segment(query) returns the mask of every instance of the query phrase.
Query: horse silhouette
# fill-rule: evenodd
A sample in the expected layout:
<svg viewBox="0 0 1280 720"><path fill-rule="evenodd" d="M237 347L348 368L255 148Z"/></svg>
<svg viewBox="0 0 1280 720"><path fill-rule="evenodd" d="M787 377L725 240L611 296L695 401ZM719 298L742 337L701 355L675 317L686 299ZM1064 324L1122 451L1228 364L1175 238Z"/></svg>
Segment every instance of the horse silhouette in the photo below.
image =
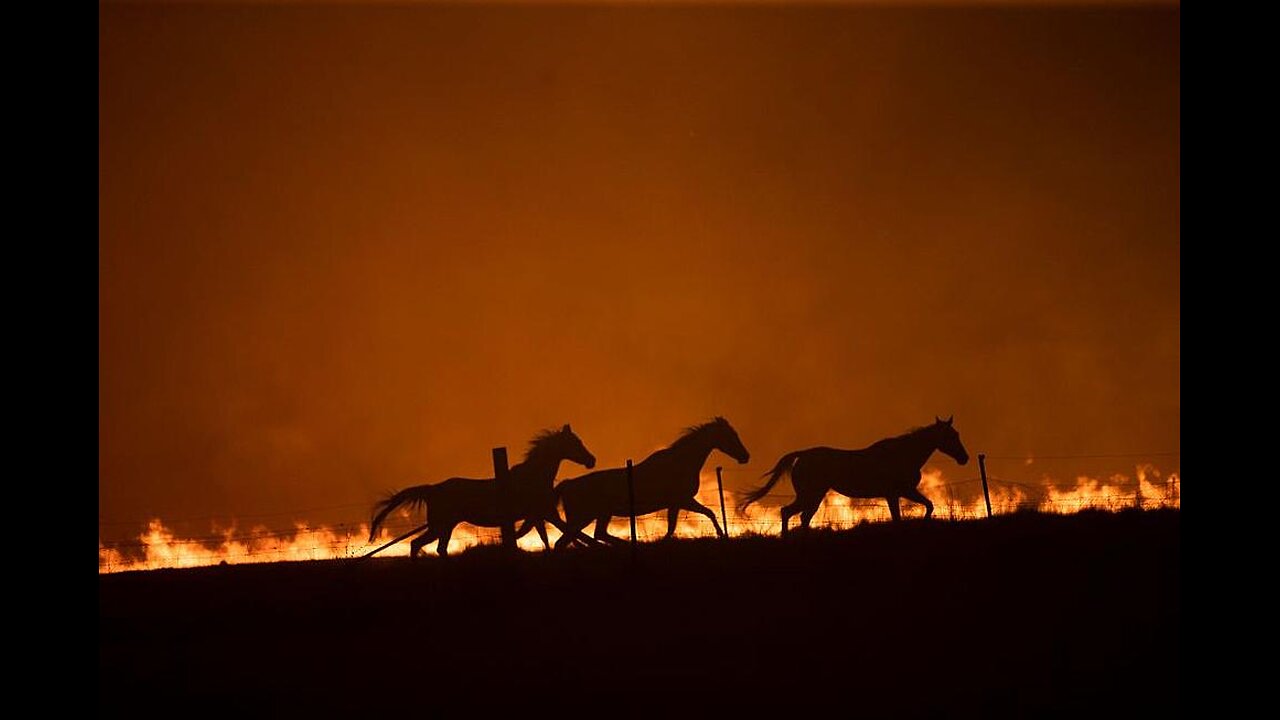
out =
<svg viewBox="0 0 1280 720"><path fill-rule="evenodd" d="M865 448L852 451L821 446L785 454L766 475L770 478L763 486L749 493L739 505L740 511L765 496L784 474L790 474L797 498L781 509L782 533L787 533L789 519L798 512L801 516L801 525L807 529L828 490L833 490L851 498L885 498L894 521L901 520L900 499L904 498L925 505L927 517L932 517L933 503L917 489L923 466L936 449L948 455L961 465L968 463L969 456L953 426L953 416L945 420L935 418L935 423L911 430L899 436L883 439Z"/></svg>
<svg viewBox="0 0 1280 720"><path fill-rule="evenodd" d="M725 536L713 512L694 498L700 486L700 471L712 450L720 450L741 463L747 463L749 456L736 431L723 416L690 428L668 447L654 452L633 467L635 515L639 516L665 509L668 514L667 539L675 532L680 510L696 512L709 518L718 534ZM590 522L595 521L594 540L615 543L623 541L608 534L607 527L613 517L631 515L626 468L606 469L563 481L555 488L555 494L563 504L565 516L563 535L556 543L556 549L589 539L581 532Z"/></svg>
<svg viewBox="0 0 1280 720"><path fill-rule="evenodd" d="M556 500L553 490L555 478L562 460L569 460L590 469L595 466L595 459L567 423L559 430L545 430L533 438L522 462L510 468L509 491L505 500L508 513L504 514L495 479L451 478L438 483L414 486L397 492L374 506L375 514L370 526L370 542L374 539L379 528L389 513L402 506L426 506L428 528L411 541L410 557L417 556L423 546L438 540L437 551L440 556L447 556L450 537L457 524L464 522L483 527L500 527L506 514L512 519L526 518L526 524L535 526L545 547L550 548L544 522L549 521L565 532L556 510Z"/></svg>

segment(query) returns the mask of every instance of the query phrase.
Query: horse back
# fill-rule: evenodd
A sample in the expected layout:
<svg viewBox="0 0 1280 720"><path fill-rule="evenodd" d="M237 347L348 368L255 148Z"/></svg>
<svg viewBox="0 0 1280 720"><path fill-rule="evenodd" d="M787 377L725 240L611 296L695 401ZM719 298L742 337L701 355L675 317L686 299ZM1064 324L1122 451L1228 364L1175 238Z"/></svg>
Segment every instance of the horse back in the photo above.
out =
<svg viewBox="0 0 1280 720"><path fill-rule="evenodd" d="M582 512L589 513L596 513L621 503L626 503L627 495L626 468L611 468L596 471L562 481L556 488L556 493L564 503L566 513Z"/></svg>
<svg viewBox="0 0 1280 720"><path fill-rule="evenodd" d="M803 452L792 471L792 478L798 489L802 487L812 491L831 489L851 497L877 497L896 495L915 487L919 479L919 468L908 467L872 447L853 450L817 446Z"/></svg>
<svg viewBox="0 0 1280 720"><path fill-rule="evenodd" d="M490 478L486 479L481 479L457 477L453 477L440 482L434 485L434 487L446 493L467 492L481 492L488 486L494 484L494 479Z"/></svg>

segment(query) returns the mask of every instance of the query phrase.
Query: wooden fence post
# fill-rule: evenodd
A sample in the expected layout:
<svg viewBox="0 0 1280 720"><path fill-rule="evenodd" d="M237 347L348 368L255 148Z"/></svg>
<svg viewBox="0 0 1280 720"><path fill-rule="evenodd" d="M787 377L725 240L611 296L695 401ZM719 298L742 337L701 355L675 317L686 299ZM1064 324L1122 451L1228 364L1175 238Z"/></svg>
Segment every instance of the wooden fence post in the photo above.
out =
<svg viewBox="0 0 1280 720"><path fill-rule="evenodd" d="M628 493L630 525L631 545L632 558L634 562L637 543L637 531L633 471L633 464L631 459L626 460L626 470Z"/></svg>
<svg viewBox="0 0 1280 720"><path fill-rule="evenodd" d="M423 524L401 535L366 553L363 557L368 558L412 536L424 531L428 528L429 524Z"/></svg>
<svg viewBox="0 0 1280 720"><path fill-rule="evenodd" d="M503 547L512 550L516 550L515 531L513 526L512 511L512 492L510 475L508 465L507 451L505 447L492 448L492 454L495 477L498 515L501 521L501 538Z"/></svg>
<svg viewBox="0 0 1280 720"><path fill-rule="evenodd" d="M724 493L722 479L722 465L715 468L716 473L723 527L725 535L725 539L729 539L729 528L725 506Z"/></svg>
<svg viewBox="0 0 1280 720"><path fill-rule="evenodd" d="M986 510L988 519L992 516L992 511L989 493L988 483L985 465L985 454L980 453L978 457Z"/></svg>

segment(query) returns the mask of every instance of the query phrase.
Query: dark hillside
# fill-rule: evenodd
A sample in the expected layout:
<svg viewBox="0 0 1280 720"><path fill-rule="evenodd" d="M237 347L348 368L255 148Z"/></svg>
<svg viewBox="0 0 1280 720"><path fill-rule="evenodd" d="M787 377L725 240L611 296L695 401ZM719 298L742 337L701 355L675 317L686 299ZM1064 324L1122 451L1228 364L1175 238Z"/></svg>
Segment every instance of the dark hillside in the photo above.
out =
<svg viewBox="0 0 1280 720"><path fill-rule="evenodd" d="M100 576L99 708L112 716L242 715L364 717L379 710L425 717L496 714L715 717L725 714L780 717L825 708L846 716L1154 716L1179 709L1180 521L1177 510L1060 516L1025 514L973 522L913 521L798 537L676 541L642 546L634 564L627 548L506 557L495 548L479 548L450 559L284 563L131 573Z"/></svg>

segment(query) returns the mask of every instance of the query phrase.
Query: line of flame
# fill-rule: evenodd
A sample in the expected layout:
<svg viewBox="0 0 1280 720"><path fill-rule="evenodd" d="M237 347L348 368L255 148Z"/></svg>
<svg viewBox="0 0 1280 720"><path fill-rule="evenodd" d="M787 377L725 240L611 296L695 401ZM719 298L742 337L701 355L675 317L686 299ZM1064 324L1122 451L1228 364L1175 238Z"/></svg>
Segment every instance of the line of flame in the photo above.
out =
<svg viewBox="0 0 1280 720"><path fill-rule="evenodd" d="M315 527L296 522L292 532L282 534L257 525L246 533L238 533L234 526L215 532L216 539L180 539L158 519L153 519L138 539L136 554L99 542L99 573L229 564L357 558L418 522L406 515L397 529L384 528L374 542L368 542L368 525ZM1163 474L1151 464L1136 466L1135 479L1121 474L1102 479L1079 476L1069 487L1045 477L1043 486L991 483L991 504L997 514L1027 509L1053 513L1072 513L1087 509L1114 510L1133 508L1180 508L1179 474ZM972 484L963 485L962 497L956 497L958 484L945 482L941 470L927 468L922 475L920 490L936 504L934 518L955 520L985 517L985 504L981 492ZM863 522L882 522L891 518L884 500L856 500L830 492L814 520L814 527L848 528ZM726 498L731 534L779 534L779 516L776 506L753 505L740 514ZM476 545L499 542L499 531L462 524L454 532L447 550L453 554ZM714 530L707 518L682 511L675 535L686 538L714 536ZM666 512L637 517L637 536L644 541L656 540L667 534ZM720 509L714 472L705 470L698 500L708 508ZM526 552L544 549L537 535L532 532L517 542ZM629 521L623 517L610 523L610 532L617 537L629 536ZM923 517L924 507L903 502L905 517ZM381 553L387 556L408 555L408 543L400 543ZM558 530L547 528L551 543L559 537Z"/></svg>

